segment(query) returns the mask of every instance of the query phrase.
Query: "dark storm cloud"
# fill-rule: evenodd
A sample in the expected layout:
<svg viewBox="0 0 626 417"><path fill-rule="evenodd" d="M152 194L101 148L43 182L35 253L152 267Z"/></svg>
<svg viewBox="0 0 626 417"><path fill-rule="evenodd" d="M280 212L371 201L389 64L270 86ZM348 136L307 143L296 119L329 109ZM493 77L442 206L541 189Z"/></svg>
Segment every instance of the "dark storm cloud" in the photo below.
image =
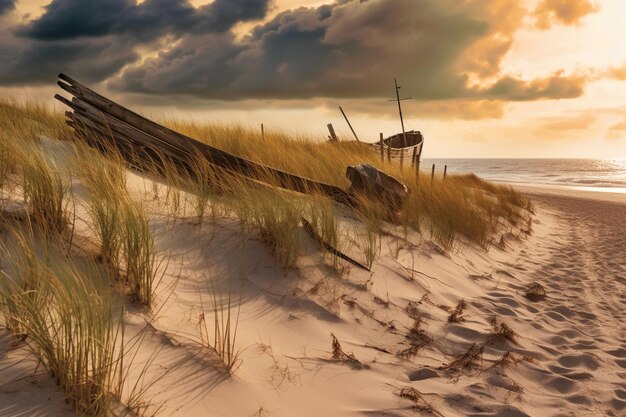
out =
<svg viewBox="0 0 626 417"><path fill-rule="evenodd" d="M499 65L513 44L513 37L528 13L517 0L343 0L313 8L303 7L286 11L257 26L239 40L231 30L237 23L265 17L271 0L217 0L196 9L186 0L146 0L140 4L133 0L53 0L39 18L27 24L0 29L0 83L13 85L51 82L61 70L89 82L107 81L110 87L123 91L145 94L183 95L212 100L342 98L393 98L393 78L397 77L403 87L402 92L422 101L481 100L485 103L579 97L583 92L587 78L559 73L544 78L525 80L503 74ZM502 105L480 106L478 113L497 114ZM151 58L141 59L138 50L152 51Z"/></svg>
<svg viewBox="0 0 626 417"><path fill-rule="evenodd" d="M98 82L109 77L119 71L124 65L137 59L137 54L132 50L110 39L99 39L95 40L74 40L59 42L32 42L22 45L18 42L6 42L0 41L0 79L4 85L33 84L47 82L52 83L58 73L70 69L73 75L88 82Z"/></svg>
<svg viewBox="0 0 626 417"><path fill-rule="evenodd" d="M11 85L34 84L53 81L58 73L63 71L89 82L99 82L107 79L127 65L139 61L138 46L159 48L159 40L167 36L177 39L185 37L194 38L198 35L209 33L228 33L232 26L240 22L264 17L271 0L216 0L207 5L195 9L188 0L146 0L140 4L133 0L54 0L45 7L45 13L25 26L16 22L0 27L0 84ZM216 51L216 56L223 57L227 54L228 47L223 51ZM169 56L177 55L174 50ZM0 0L1 6L7 0Z"/></svg>
<svg viewBox="0 0 626 417"><path fill-rule="evenodd" d="M414 0L372 0L368 2L346 1L316 8L300 8L282 13L269 22L259 26L241 43L235 43L233 38L215 41L216 36L209 34L202 37L187 37L171 52L125 72L126 87L141 91L163 90L165 85L170 92L198 94L229 99L241 97L298 98L317 96L360 97L387 94L394 73L400 77L408 90L425 98L441 98L464 87L466 81L457 75L453 66L460 53L487 30L486 23L466 17L468 7L453 0L434 1ZM238 52L217 65L212 55L216 52L215 47ZM197 83L179 75L191 67L203 75L205 82ZM229 84L224 86L222 73L228 74Z"/></svg>
<svg viewBox="0 0 626 417"><path fill-rule="evenodd" d="M3 15L4 13L9 11L15 8L16 0L0 0L0 15Z"/></svg>
<svg viewBox="0 0 626 417"><path fill-rule="evenodd" d="M16 0L0 0L0 16L14 9L15 7Z"/></svg>
<svg viewBox="0 0 626 417"><path fill-rule="evenodd" d="M516 0L476 0L461 2L454 0L371 0L367 2L346 0L315 8L301 8L284 12L265 24L257 26L243 42L238 42L231 36L209 34L185 37L172 51L125 70L114 85L118 88L145 93L187 94L216 99L341 97L346 98L384 97L393 95L393 77L398 77L406 92L420 100L440 100L473 98L519 101L576 97L582 94L586 78L556 74L547 78L527 81L503 75L490 86L470 87L468 80L472 74L498 76L500 61L512 45L512 35L521 24L525 11L518 6Z"/></svg>
<svg viewBox="0 0 626 417"><path fill-rule="evenodd" d="M268 10L269 0L216 0L209 4L196 8L187 0L146 0L140 4L133 0L53 0L46 8L45 14L19 31L21 35L35 39L49 41L71 39L79 37L97 37L107 35L122 35L147 41L168 34L191 34L225 32L238 22L262 18Z"/></svg>

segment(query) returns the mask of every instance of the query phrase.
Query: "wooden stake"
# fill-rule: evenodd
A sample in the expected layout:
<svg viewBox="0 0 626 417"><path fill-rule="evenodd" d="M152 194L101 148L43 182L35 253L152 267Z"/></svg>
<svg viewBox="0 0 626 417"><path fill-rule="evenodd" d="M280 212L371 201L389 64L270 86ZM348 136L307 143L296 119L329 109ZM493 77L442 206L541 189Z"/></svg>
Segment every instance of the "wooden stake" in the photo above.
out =
<svg viewBox="0 0 626 417"><path fill-rule="evenodd" d="M384 146L383 137L383 133L380 133L380 151L381 161L384 162Z"/></svg>
<svg viewBox="0 0 626 417"><path fill-rule="evenodd" d="M387 145L387 150L388 162L390 165L391 161L391 142L388 142Z"/></svg>
<svg viewBox="0 0 626 417"><path fill-rule="evenodd" d="M332 123L326 124L329 131L330 135L329 137L331 141L338 141L338 139L335 133Z"/></svg>
<svg viewBox="0 0 626 417"><path fill-rule="evenodd" d="M431 189L432 187L434 182L435 172L435 164L432 165L431 180Z"/></svg>
<svg viewBox="0 0 626 417"><path fill-rule="evenodd" d="M447 165L444 166L444 171L443 178L445 181L447 174Z"/></svg>
<svg viewBox="0 0 626 417"><path fill-rule="evenodd" d="M264 133L264 125L265 124L261 123L261 128L262 140L266 139L265 138Z"/></svg>
<svg viewBox="0 0 626 417"><path fill-rule="evenodd" d="M341 106L339 106L339 108L344 117L352 132L357 142L361 142L360 141L351 124L347 116L343 110Z"/></svg>

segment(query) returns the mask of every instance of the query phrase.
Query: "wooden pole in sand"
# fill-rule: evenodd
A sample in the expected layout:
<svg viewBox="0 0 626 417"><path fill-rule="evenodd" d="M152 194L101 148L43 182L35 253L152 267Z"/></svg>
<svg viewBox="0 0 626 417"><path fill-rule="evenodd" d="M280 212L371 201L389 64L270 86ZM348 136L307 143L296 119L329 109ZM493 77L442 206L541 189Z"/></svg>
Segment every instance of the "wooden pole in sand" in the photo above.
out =
<svg viewBox="0 0 626 417"><path fill-rule="evenodd" d="M391 141L388 141L387 146L387 151L388 163L391 164Z"/></svg>
<svg viewBox="0 0 626 417"><path fill-rule="evenodd" d="M431 178L431 188L433 187L435 174L435 164L432 165Z"/></svg>
<svg viewBox="0 0 626 417"><path fill-rule="evenodd" d="M265 138L264 131L264 125L265 124L261 123L261 130L262 140L266 139Z"/></svg>
<svg viewBox="0 0 626 417"><path fill-rule="evenodd" d="M346 121L352 132L357 142L361 142L360 141L351 124L347 116L341 106L339 106L339 108Z"/></svg>
<svg viewBox="0 0 626 417"><path fill-rule="evenodd" d="M447 165L444 166L444 171L443 178L445 181L447 174Z"/></svg>
<svg viewBox="0 0 626 417"><path fill-rule="evenodd" d="M381 161L384 162L384 148L383 133L380 133L380 151Z"/></svg>
<svg viewBox="0 0 626 417"><path fill-rule="evenodd" d="M334 129L332 123L326 124L329 131L330 135L329 137L331 141L338 141L338 139L337 137Z"/></svg>

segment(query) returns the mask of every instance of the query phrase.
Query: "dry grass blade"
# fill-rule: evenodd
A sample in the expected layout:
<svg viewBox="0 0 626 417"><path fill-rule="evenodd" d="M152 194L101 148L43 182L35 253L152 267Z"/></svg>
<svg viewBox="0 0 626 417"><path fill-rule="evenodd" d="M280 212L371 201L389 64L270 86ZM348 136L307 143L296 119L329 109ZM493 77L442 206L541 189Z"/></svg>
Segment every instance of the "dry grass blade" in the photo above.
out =
<svg viewBox="0 0 626 417"><path fill-rule="evenodd" d="M334 334L331 333L332 343L332 359L343 362L348 362L353 365L361 366L363 364L352 354L348 354L344 352L339 341Z"/></svg>
<svg viewBox="0 0 626 417"><path fill-rule="evenodd" d="M545 289L540 283L534 282L528 287L525 293L525 297L530 300L534 302L542 301L547 297L547 293Z"/></svg>
<svg viewBox="0 0 626 417"><path fill-rule="evenodd" d="M420 349L429 345L433 340L431 336L427 335L421 327L422 323L421 317L417 317L415 320L413 325L409 332L406 336L410 343L409 347L399 352L398 355L402 357L409 358L416 356Z"/></svg>
<svg viewBox="0 0 626 417"><path fill-rule="evenodd" d="M457 357L447 365L440 368L450 371L452 373L458 373L465 369L470 369L479 366L478 363L482 361L482 356L484 349L484 344L473 343L468 350Z"/></svg>
<svg viewBox="0 0 626 417"><path fill-rule="evenodd" d="M441 413L433 407L433 405L426 400L421 392L414 388L410 386L406 386L398 390L394 394L401 398L411 401L414 405L412 407L421 412L423 412L441 416Z"/></svg>
<svg viewBox="0 0 626 417"><path fill-rule="evenodd" d="M528 356L521 356L509 351L506 351L501 358L496 360L488 369L497 368L504 368L512 366L516 366L518 364L522 362L534 362L534 359Z"/></svg>
<svg viewBox="0 0 626 417"><path fill-rule="evenodd" d="M493 317L490 322L492 327L492 332L488 338L487 343L503 343L508 341L514 344L518 343L517 342L517 334L505 323L498 323L497 318Z"/></svg>
<svg viewBox="0 0 626 417"><path fill-rule="evenodd" d="M450 315L449 314L448 321L450 323L457 323L464 322L465 320L463 313L466 306L466 304L465 300L461 300L457 305Z"/></svg>
<svg viewBox="0 0 626 417"><path fill-rule="evenodd" d="M203 345L213 350L219 357L223 364L226 371L230 374L234 373L241 363L239 359L239 351L237 348L237 331L239 322L240 304L237 307L236 316L234 313L234 308L230 288L226 300L218 294L217 289L211 284L212 305L213 319L214 324L212 341L209 335L210 333L203 301L200 294L200 305L201 311L197 325L200 332L200 338Z"/></svg>
<svg viewBox="0 0 626 417"><path fill-rule="evenodd" d="M406 306L405 309L406 312L409 317L415 320L419 318L420 318L419 304L421 304L419 302L409 301Z"/></svg>

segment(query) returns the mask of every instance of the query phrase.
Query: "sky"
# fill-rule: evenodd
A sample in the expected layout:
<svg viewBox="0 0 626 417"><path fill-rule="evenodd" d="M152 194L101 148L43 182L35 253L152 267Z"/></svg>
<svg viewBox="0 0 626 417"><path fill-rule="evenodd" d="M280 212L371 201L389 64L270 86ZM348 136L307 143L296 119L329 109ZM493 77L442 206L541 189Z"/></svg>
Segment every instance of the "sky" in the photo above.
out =
<svg viewBox="0 0 626 417"><path fill-rule="evenodd" d="M52 102L57 74L62 71L119 102L148 115L245 124L314 135L324 140L327 123L333 123L343 141L352 136L337 106L343 106L361 140L376 141L380 131L387 136L401 131L395 98L394 77L399 81L402 96L412 98L402 102L407 130L420 130L425 138L424 157L565 157L626 159L626 0L142 0L0 0L0 95L41 98Z"/></svg>

